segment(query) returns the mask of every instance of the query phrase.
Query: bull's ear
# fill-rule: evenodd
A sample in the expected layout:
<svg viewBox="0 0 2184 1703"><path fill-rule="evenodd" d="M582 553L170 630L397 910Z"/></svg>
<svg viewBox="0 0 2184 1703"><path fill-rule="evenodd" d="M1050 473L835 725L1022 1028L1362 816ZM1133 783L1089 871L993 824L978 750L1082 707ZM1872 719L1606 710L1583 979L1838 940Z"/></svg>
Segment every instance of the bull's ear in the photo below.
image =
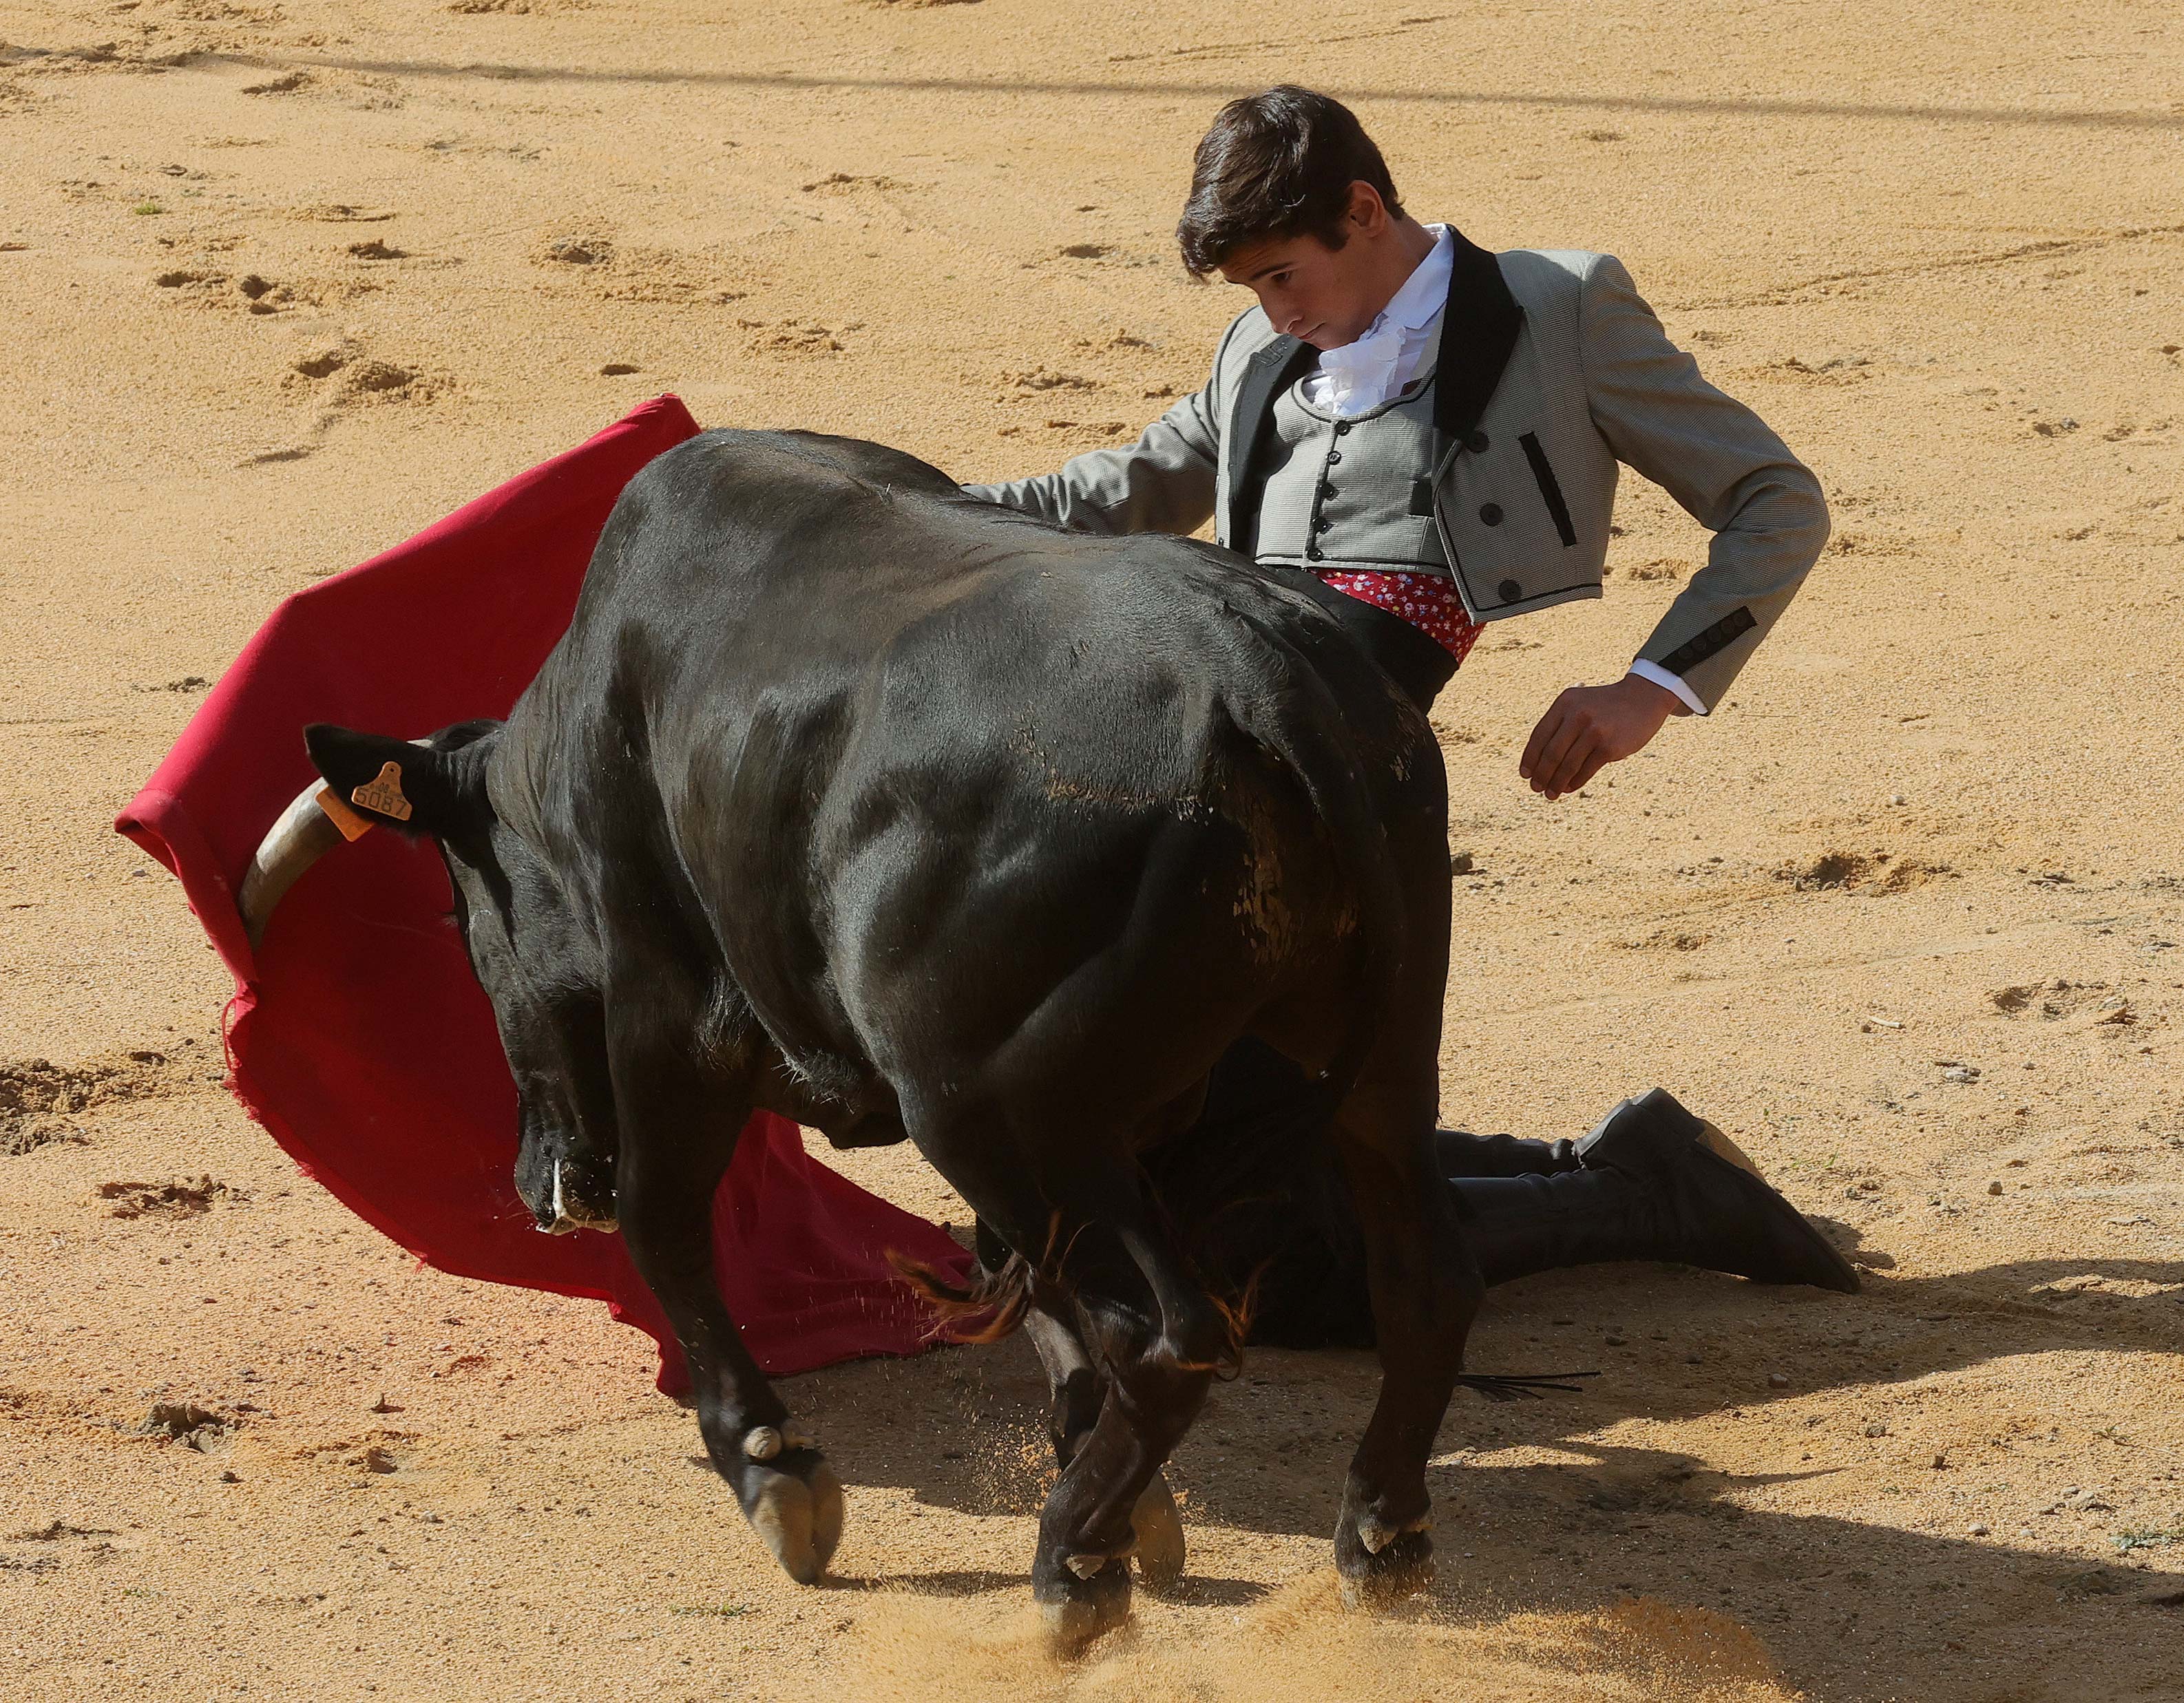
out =
<svg viewBox="0 0 2184 1703"><path fill-rule="evenodd" d="M309 757L335 795L368 822L382 823L414 836L460 837L485 811L482 753L469 745L448 749L439 737L421 744L391 736L362 733L327 724L313 724L304 730Z"/></svg>

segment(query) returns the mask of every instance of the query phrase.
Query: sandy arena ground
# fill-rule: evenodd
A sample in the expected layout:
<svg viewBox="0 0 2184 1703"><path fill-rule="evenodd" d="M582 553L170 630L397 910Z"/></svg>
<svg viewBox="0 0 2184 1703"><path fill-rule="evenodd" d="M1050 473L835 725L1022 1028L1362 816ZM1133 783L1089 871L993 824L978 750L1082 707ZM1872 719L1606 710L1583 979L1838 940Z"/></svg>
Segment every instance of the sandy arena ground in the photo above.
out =
<svg viewBox="0 0 2184 1703"><path fill-rule="evenodd" d="M11 1697L1600 1699L2184 1699L2184 875L2174 676L2184 633L2184 12L2170 3L1513 3L867 4L857 0L287 0L0 4L0 1689ZM1048 1665L1026 1630L1038 1377L1024 1344L846 1366L793 1383L851 1489L838 1585L800 1592L773 1570L702 1465L690 1416L650 1392L646 1344L595 1308L421 1271L297 1172L218 1088L222 974L170 881L106 826L278 597L361 559L666 389L709 423L801 425L883 438L972 478L1039 470L1134 429L1195 383L1241 292L1184 280L1167 240L1194 141L1222 98L1289 77L1341 92L1384 143L1407 201L1489 244L1613 249L1717 380L1753 402L1823 475L1837 531L1806 593L1724 709L1552 807L1518 785L1516 753L1555 689L1616 674L1705 541L1657 489L1634 482L1606 599L1495 627L1442 701L1460 881L1443 1104L1473 1128L1574 1134L1622 1093L1661 1081L1719 1120L1865 1266L1864 1295L1767 1291L1679 1268L1599 1269L1497 1292L1474 1363L1602 1367L1585 1394L1515 1409L1458 1399L1434 1474L1444 1562L1430 1602L1378 1622L1333 1609L1326 1550L1342 1464L1374 1389L1364 1356L1258 1354L1179 1453L1194 1551L1186 1588L1079 1667ZM154 1401L193 1402L233 1424L209 1453L136 1433ZM912 1156L859 1156L861 1179L940 1217L951 1202ZM104 1184L216 1183L140 1211Z"/></svg>

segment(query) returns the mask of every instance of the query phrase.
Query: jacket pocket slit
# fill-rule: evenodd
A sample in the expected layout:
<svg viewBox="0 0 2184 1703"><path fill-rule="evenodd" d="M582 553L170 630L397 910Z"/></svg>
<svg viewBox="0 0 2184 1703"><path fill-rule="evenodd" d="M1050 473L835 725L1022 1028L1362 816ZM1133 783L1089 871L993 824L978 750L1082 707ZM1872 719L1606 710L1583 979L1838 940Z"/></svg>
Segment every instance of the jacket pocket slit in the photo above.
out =
<svg viewBox="0 0 2184 1703"><path fill-rule="evenodd" d="M1577 540L1570 514L1557 476L1535 433L1524 433L1519 440L1543 499L1564 548L1575 546Z"/></svg>

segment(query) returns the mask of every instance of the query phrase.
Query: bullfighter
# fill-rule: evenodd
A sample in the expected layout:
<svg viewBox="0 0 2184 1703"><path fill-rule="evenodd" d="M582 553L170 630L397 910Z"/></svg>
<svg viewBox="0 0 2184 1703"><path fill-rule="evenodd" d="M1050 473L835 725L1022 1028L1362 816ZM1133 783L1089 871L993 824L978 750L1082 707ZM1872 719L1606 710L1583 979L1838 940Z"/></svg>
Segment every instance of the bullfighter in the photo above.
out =
<svg viewBox="0 0 2184 1703"><path fill-rule="evenodd" d="M1681 588L1621 679L1563 691L1531 731L1519 776L1552 802L1646 747L1671 715L1708 715L1793 597L1829 536L1821 485L1762 419L1702 378L1612 254L1572 250L1487 252L1447 224L1422 224L1404 209L1381 153L1351 110L1326 95L1286 85L1228 104L1199 144L1178 239L1186 269L1249 288L1257 299L1221 337L1205 387L1173 404L1130 446L1080 454L1051 474L965 490L1075 530L1188 534L1212 520L1218 542L1321 604L1421 708L1432 704L1486 625L1601 593L1620 465L1658 483L1713 535L1708 560ZM1441 1131L1439 1149L1488 1282L1587 1261L1654 1259L1853 1292L1856 1272L1719 1132L1658 1088L1618 1106L1584 1139L1548 1142ZM1183 1222L1196 1201L1256 1199L1202 1236L1198 1257L1237 1280L1261 1273L1257 1338L1298 1344L1360 1339L1370 1327L1347 1219L1295 1066L1257 1043L1243 1042L1223 1060L1195 1131L1145 1157L1148 1176Z"/></svg>

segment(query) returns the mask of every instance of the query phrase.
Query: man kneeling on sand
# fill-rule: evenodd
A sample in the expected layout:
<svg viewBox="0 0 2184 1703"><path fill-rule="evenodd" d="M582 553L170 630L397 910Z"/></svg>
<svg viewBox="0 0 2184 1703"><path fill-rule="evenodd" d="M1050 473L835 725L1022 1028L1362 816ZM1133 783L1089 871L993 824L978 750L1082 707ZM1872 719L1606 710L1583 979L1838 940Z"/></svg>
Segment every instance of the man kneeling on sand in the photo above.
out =
<svg viewBox="0 0 2184 1703"><path fill-rule="evenodd" d="M1612 255L1581 251L1485 251L1448 225L1421 224L1405 210L1379 150L1340 102L1284 86L1228 104L1201 142L1178 236L1186 268L1250 288L1257 299L1222 336L1205 388L1179 401L1128 448L1088 453L1045 475L967 492L1087 531L1190 533L1212 519L1218 541L1324 605L1420 707L1431 705L1486 624L1600 593L1620 464L1658 483L1713 535L1708 562L1681 590L1620 680L1562 692L1531 732L1518 770L1533 790L1557 800L1648 744L1670 715L1708 715L1794 595L1828 537L1820 485L1758 415L1702 380ZM1855 1290L1856 1273L1719 1132L1659 1089L1619 1105L1582 1141L1549 1143L1440 1132L1440 1154L1489 1282L1585 1261L1659 1258L1783 1283ZM1240 1178L1265 1210L1230 1213L1211 1232L1201 1262L1261 1278L1260 1340L1352 1341L1370 1326L1361 1284L1325 1281L1358 1252L1318 1132L1293 1122L1311 1096L1286 1059L1247 1041L1224 1059L1199 1126L1146 1160L1169 1210L1188 1224L1191 1199L1236 1199Z"/></svg>

